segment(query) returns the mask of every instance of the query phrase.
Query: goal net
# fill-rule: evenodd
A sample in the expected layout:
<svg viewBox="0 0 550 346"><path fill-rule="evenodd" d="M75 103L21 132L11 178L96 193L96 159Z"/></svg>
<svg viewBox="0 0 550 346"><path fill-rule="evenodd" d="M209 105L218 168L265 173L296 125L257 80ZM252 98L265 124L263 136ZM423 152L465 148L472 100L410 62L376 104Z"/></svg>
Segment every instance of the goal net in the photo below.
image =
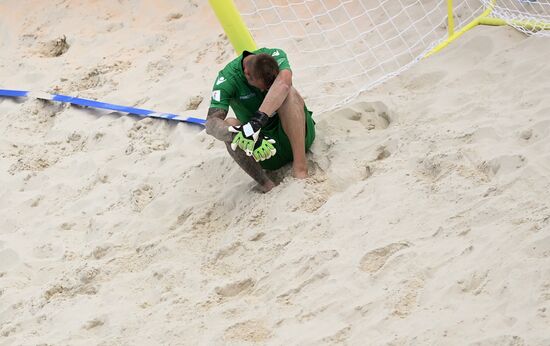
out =
<svg viewBox="0 0 550 346"><path fill-rule="evenodd" d="M294 83L312 108L327 110L346 102L360 93L377 85L405 70L424 56L435 46L448 37L448 22L449 4L452 3L452 16L455 32L467 25L492 6L492 16L508 21L523 32L540 33L536 27L529 28L519 25L521 21L549 22L550 7L547 0L529 1L525 0L315 0L234 0L258 47L278 47L287 52L294 74Z"/></svg>
<svg viewBox="0 0 550 346"><path fill-rule="evenodd" d="M550 37L550 0L483 0L484 6L492 8L492 12L490 13L490 17L502 19L506 21L506 23L527 34L539 36L546 36Z"/></svg>

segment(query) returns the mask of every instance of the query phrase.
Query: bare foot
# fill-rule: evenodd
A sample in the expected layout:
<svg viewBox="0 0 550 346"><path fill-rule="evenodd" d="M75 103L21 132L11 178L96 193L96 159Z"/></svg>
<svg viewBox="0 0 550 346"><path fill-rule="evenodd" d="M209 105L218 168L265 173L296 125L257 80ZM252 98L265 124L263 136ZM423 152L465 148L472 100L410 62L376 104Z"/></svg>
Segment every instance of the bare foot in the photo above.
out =
<svg viewBox="0 0 550 346"><path fill-rule="evenodd" d="M293 176L298 179L304 179L308 177L308 173L307 169L303 169L299 170L293 168Z"/></svg>
<svg viewBox="0 0 550 346"><path fill-rule="evenodd" d="M268 181L262 185L259 185L259 189L264 193L266 193L270 191L270 190L276 186L276 184L270 180Z"/></svg>

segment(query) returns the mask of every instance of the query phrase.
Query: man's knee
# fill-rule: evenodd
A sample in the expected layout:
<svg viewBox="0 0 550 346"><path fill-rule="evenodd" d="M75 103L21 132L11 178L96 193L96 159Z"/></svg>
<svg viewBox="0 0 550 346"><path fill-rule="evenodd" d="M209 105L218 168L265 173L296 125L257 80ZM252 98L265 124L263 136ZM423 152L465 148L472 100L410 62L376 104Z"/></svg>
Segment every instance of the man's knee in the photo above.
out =
<svg viewBox="0 0 550 346"><path fill-rule="evenodd" d="M293 86L289 92L287 97L280 107L277 112L282 118L289 117L293 117L301 115L305 116L304 107L304 100L298 92Z"/></svg>
<svg viewBox="0 0 550 346"><path fill-rule="evenodd" d="M226 118L225 121L229 126L240 126L241 124L241 122L236 118ZM224 143L227 145L228 150L232 150L231 149L229 145L230 145L231 141L227 142Z"/></svg>
<svg viewBox="0 0 550 346"><path fill-rule="evenodd" d="M303 108L304 104L304 100L298 92L294 87L290 87L289 93L282 105L282 107L294 107Z"/></svg>
<svg viewBox="0 0 550 346"><path fill-rule="evenodd" d="M237 126L241 125L241 122L236 118L226 118L225 121L231 126Z"/></svg>

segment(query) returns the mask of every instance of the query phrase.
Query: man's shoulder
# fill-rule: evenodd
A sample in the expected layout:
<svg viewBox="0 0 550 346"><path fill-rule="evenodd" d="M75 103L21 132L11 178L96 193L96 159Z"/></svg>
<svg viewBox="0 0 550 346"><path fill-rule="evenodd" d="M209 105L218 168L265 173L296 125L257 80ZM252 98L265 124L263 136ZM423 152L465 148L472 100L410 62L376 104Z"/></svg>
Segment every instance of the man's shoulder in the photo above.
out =
<svg viewBox="0 0 550 346"><path fill-rule="evenodd" d="M285 51L279 48L269 48L265 47L258 50L257 49L257 54L262 53L268 54L270 55L275 59L281 70L291 70L287 55Z"/></svg>
<svg viewBox="0 0 550 346"><path fill-rule="evenodd" d="M226 65L223 69L218 72L215 83L215 87L220 88L224 88L228 87L239 80L240 77L238 69L239 65L235 65L235 61L232 61Z"/></svg>
<svg viewBox="0 0 550 346"><path fill-rule="evenodd" d="M242 56L240 55L229 62L225 65L223 69L218 72L218 75L222 75L226 77L227 78L236 78L241 77L242 73L241 62Z"/></svg>
<svg viewBox="0 0 550 346"><path fill-rule="evenodd" d="M263 47L254 52L257 54L261 53L265 53L268 54L276 58L282 55L286 55L285 51L279 48L273 48Z"/></svg>

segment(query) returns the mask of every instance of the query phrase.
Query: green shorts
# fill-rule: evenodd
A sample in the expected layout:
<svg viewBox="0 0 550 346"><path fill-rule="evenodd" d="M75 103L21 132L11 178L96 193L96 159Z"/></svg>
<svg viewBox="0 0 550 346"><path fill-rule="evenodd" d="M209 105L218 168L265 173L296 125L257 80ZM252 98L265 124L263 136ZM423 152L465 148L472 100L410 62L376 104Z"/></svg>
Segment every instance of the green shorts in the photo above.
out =
<svg viewBox="0 0 550 346"><path fill-rule="evenodd" d="M291 145L278 116L278 114L273 122L263 129L261 131L264 135L275 140L277 142L273 146L277 149L276 155L269 159L264 161L260 161L260 165L265 169L270 170L275 170L280 168L293 160L293 155ZM312 117L312 112L310 111L304 105L304 109L306 117L306 124L305 147L306 151L309 149L315 138L315 123Z"/></svg>

